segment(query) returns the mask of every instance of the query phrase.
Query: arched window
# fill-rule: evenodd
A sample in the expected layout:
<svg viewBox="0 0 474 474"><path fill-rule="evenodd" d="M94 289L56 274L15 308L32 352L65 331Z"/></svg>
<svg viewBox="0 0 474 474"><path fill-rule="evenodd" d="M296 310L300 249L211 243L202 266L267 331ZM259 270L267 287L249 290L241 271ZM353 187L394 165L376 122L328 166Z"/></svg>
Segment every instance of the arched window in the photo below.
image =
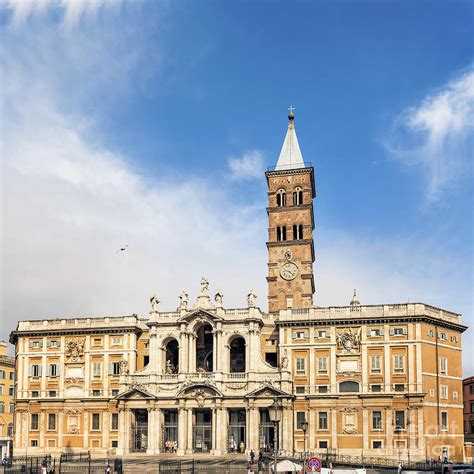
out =
<svg viewBox="0 0 474 474"><path fill-rule="evenodd" d="M293 193L293 205L297 206L303 204L303 195L302 188L300 187L296 187Z"/></svg>
<svg viewBox="0 0 474 474"><path fill-rule="evenodd" d="M166 344L165 349L166 356L165 361L165 366L164 371L168 374L177 374L179 371L179 348L178 343L176 339L172 339Z"/></svg>
<svg viewBox="0 0 474 474"><path fill-rule="evenodd" d="M287 226L278 226L277 229L277 241L285 241L287 240L286 227Z"/></svg>
<svg viewBox="0 0 474 474"><path fill-rule="evenodd" d="M277 205L278 207L282 207L286 206L286 193L284 189L279 189L276 196L277 198Z"/></svg>
<svg viewBox="0 0 474 474"><path fill-rule="evenodd" d="M213 335L212 326L209 324L204 324L197 329L196 336L196 372L213 372Z"/></svg>
<svg viewBox="0 0 474 474"><path fill-rule="evenodd" d="M301 225L293 225L293 239L296 240L302 240L303 238L303 225L299 224Z"/></svg>
<svg viewBox="0 0 474 474"><path fill-rule="evenodd" d="M243 337L235 337L230 343L230 373L242 373L246 371L245 345L245 341Z"/></svg>
<svg viewBox="0 0 474 474"><path fill-rule="evenodd" d="M344 381L339 384L339 392L359 392L359 383L354 381Z"/></svg>

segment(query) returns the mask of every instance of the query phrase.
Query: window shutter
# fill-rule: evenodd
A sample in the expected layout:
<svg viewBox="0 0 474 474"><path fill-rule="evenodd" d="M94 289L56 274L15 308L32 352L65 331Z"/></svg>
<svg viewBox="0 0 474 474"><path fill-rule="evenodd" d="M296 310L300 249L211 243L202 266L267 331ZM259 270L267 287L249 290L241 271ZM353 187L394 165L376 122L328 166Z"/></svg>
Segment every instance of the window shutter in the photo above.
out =
<svg viewBox="0 0 474 474"><path fill-rule="evenodd" d="M367 330L367 337L371 337L371 330L369 330L371 329Z"/></svg>
<svg viewBox="0 0 474 474"><path fill-rule="evenodd" d="M380 331L380 335L383 336L384 334L384 329L381 329Z"/></svg>
<svg viewBox="0 0 474 474"><path fill-rule="evenodd" d="M403 329L403 335L407 335L408 334L408 330L405 326Z"/></svg>
<svg viewBox="0 0 474 474"><path fill-rule="evenodd" d="M394 330L392 327L389 332L389 333L392 337L394 334Z"/></svg>
<svg viewBox="0 0 474 474"><path fill-rule="evenodd" d="M28 374L30 378L32 375L32 365L29 365L29 367Z"/></svg>
<svg viewBox="0 0 474 474"><path fill-rule="evenodd" d="M33 343L31 340L29 343L29 348L33 348Z"/></svg>
<svg viewBox="0 0 474 474"><path fill-rule="evenodd" d="M38 376L41 376L42 374L42 366L40 365L38 365Z"/></svg>

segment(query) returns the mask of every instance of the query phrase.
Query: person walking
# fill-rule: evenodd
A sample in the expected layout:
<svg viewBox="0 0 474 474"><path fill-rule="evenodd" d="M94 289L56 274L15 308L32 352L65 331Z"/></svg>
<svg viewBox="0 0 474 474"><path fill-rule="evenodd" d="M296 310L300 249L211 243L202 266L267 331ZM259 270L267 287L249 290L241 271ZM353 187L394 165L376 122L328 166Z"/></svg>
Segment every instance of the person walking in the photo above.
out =
<svg viewBox="0 0 474 474"><path fill-rule="evenodd" d="M255 453L252 448L250 452L250 464L253 465L254 463L255 457Z"/></svg>
<svg viewBox="0 0 474 474"><path fill-rule="evenodd" d="M402 468L403 470L402 465L402 464L400 461L398 466L397 473L397 474L401 474L402 472Z"/></svg>

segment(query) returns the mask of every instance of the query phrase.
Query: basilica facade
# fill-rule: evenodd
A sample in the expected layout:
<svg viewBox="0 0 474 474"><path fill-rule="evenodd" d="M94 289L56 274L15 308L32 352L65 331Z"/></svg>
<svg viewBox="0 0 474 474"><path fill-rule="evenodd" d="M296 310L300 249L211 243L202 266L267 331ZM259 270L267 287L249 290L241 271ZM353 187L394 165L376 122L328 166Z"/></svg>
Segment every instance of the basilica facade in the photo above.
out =
<svg viewBox="0 0 474 474"><path fill-rule="evenodd" d="M218 456L276 449L288 455L296 451L372 456L413 461L446 457L457 461L463 459L463 428L461 336L466 327L461 324L461 315L421 303L362 305L355 294L347 306L321 307L313 304L314 289L313 201L316 195L314 167L303 160L290 111L288 129L277 165L265 173L268 185L268 312L258 308L253 290L248 291L242 308L227 308L221 291L211 292L206 278L201 279L198 297L191 303L186 292L181 293L176 311L161 312L157 296L151 296L149 317L141 318L136 315L20 321L9 339L16 347L16 400L14 442L16 455L88 451L99 454L177 454L208 453ZM279 411L278 422L270 418L270 407Z"/></svg>

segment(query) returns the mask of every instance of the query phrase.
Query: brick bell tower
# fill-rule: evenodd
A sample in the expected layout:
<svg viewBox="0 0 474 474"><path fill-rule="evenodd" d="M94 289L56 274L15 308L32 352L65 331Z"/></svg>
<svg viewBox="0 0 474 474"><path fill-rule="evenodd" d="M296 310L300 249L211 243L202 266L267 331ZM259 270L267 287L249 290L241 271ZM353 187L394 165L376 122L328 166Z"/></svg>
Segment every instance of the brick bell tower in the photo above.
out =
<svg viewBox="0 0 474 474"><path fill-rule="evenodd" d="M288 128L276 167L270 169L265 173L268 187L268 203L267 212L269 221L267 246L268 250L268 306L270 314L291 306L295 308L306 308L312 306L315 289L313 271L313 264L315 257L312 233L314 228L313 201L316 195L313 166L303 161L294 126L294 108L290 106Z"/></svg>

